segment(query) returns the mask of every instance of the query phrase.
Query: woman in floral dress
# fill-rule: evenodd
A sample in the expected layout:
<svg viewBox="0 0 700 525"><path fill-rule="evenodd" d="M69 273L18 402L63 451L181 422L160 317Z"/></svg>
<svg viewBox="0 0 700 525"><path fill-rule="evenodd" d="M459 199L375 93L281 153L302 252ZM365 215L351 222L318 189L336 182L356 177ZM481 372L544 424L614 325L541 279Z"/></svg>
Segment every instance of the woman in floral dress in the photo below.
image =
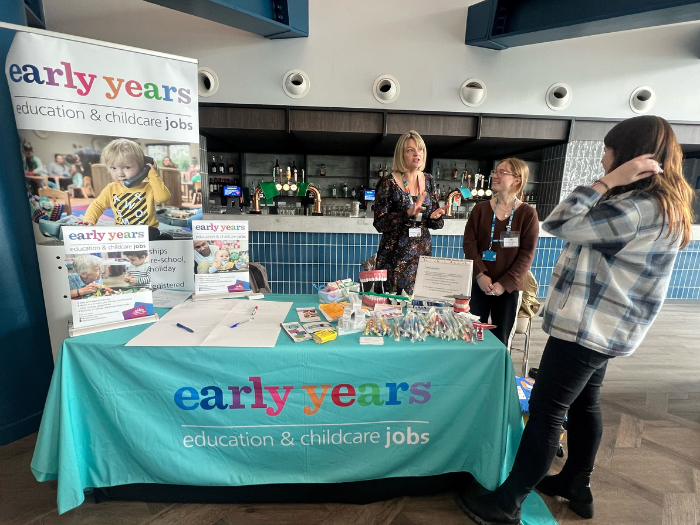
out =
<svg viewBox="0 0 700 525"><path fill-rule="evenodd" d="M376 191L374 227L382 234L377 254L377 269L387 269L387 290L391 293L406 293L413 294L416 272L420 255L431 256L431 235L428 229L441 229L444 224L443 216L448 206L439 207L434 183L430 174L423 172L426 161L427 153L424 141L416 131L410 131L399 138L395 149L392 173L380 180L377 186Z"/></svg>

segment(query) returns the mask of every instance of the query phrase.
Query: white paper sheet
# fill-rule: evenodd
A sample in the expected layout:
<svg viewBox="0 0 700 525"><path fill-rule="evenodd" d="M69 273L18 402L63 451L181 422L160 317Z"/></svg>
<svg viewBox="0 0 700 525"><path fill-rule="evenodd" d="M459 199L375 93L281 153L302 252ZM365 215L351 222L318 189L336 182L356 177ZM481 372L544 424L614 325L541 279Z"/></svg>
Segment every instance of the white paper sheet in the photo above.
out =
<svg viewBox="0 0 700 525"><path fill-rule="evenodd" d="M467 259L440 258L421 256L419 260L414 287L414 299L423 300L438 300L454 302L453 296L457 294L471 296L472 268L472 261Z"/></svg>
<svg viewBox="0 0 700 525"><path fill-rule="evenodd" d="M219 300L187 302L174 308L159 321L128 342L126 346L205 346L228 347L274 347L281 329L280 325L285 319L291 307L292 302L279 302L265 301L252 303L246 300L228 300ZM253 320L233 328L229 327L234 324L249 319L255 306L259 306ZM177 326L177 322L195 331L191 333Z"/></svg>
<svg viewBox="0 0 700 525"><path fill-rule="evenodd" d="M191 296L192 292L179 290L159 289L152 292L153 297L154 307L173 308L183 303Z"/></svg>

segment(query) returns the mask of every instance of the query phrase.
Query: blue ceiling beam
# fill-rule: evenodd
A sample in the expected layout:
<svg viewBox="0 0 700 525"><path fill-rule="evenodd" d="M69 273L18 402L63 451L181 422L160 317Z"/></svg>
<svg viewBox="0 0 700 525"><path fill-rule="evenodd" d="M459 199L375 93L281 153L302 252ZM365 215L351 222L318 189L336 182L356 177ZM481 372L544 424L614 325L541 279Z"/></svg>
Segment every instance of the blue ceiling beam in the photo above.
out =
<svg viewBox="0 0 700 525"><path fill-rule="evenodd" d="M687 0L488 0L469 6L465 39L465 44L499 50L520 46L614 32L700 20L700 2Z"/></svg>
<svg viewBox="0 0 700 525"><path fill-rule="evenodd" d="M308 0L146 0L155 4L253 33L271 39L299 38L308 37Z"/></svg>

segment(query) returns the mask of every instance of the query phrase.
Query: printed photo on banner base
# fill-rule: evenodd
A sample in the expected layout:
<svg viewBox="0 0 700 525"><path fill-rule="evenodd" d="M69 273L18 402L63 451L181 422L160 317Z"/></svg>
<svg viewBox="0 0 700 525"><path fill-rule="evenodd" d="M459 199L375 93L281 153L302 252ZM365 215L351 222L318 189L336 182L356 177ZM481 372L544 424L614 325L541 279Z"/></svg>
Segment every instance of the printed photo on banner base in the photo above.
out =
<svg viewBox="0 0 700 525"><path fill-rule="evenodd" d="M192 221L193 244L195 263L195 294L220 294L241 293L250 292L248 230L248 221Z"/></svg>
<svg viewBox="0 0 700 525"><path fill-rule="evenodd" d="M99 325L154 315L150 273L148 231L147 226L133 226L128 228L120 227L66 227L64 231L67 269L73 317L74 327Z"/></svg>
<svg viewBox="0 0 700 525"><path fill-rule="evenodd" d="M61 226L148 225L150 240L190 239L191 231L187 224L189 218L201 216L201 176L199 172L198 144L160 143L156 140L117 138L81 134L20 130L25 182L32 210L32 218L44 236L61 238Z"/></svg>

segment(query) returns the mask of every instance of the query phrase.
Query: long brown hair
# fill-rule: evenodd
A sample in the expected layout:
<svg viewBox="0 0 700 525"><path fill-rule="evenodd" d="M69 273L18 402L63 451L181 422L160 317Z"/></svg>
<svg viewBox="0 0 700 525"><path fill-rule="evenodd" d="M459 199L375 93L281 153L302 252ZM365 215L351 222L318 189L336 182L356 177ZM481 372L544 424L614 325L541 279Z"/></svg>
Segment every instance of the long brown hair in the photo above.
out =
<svg viewBox="0 0 700 525"><path fill-rule="evenodd" d="M648 193L656 200L663 214L663 228L668 220L668 230L667 237L674 236L674 240L681 236L681 248L685 248L691 239L692 212L691 205L694 193L682 173L682 150L669 123L661 117L648 115L631 118L619 123L608 132L604 139L605 145L612 150L614 159L610 169L612 171L626 162L644 154L653 154L653 158L662 165L663 172L625 186L613 188L607 195L616 195L633 190Z"/></svg>

